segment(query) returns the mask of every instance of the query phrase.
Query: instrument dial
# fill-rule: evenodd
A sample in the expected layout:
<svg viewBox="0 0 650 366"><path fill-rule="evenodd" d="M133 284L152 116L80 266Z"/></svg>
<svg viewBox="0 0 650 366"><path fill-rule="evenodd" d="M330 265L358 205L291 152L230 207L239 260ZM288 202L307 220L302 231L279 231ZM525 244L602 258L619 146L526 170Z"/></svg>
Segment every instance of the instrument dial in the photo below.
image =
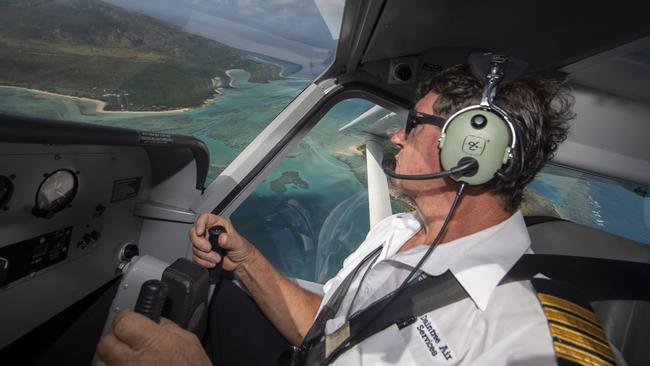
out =
<svg viewBox="0 0 650 366"><path fill-rule="evenodd" d="M48 217L66 207L71 203L75 196L78 188L78 178L72 171L65 169L61 169L49 174L40 185L36 195L36 204L33 210L34 215L41 217Z"/></svg>

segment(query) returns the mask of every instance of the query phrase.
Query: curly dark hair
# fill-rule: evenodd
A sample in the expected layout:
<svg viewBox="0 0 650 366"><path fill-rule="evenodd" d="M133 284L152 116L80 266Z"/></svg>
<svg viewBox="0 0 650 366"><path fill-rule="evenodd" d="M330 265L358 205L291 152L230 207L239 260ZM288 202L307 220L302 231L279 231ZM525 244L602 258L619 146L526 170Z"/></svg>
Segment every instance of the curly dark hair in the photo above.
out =
<svg viewBox="0 0 650 366"><path fill-rule="evenodd" d="M517 125L523 149L523 166L514 170L518 174L508 179L494 178L485 186L504 197L504 206L507 211L512 212L516 211L521 203L525 186L533 179L547 161L551 160L559 144L566 139L569 127L567 123L575 117L573 110L574 99L563 80L541 78L527 75L522 77L498 90L493 103L507 112ZM432 91L440 95L433 106L434 111L441 116L447 118L462 108L479 104L483 87L481 82L475 78L467 65L456 65L443 70L419 86L418 99ZM515 154L522 150L515 149ZM514 162L520 158L515 156Z"/></svg>

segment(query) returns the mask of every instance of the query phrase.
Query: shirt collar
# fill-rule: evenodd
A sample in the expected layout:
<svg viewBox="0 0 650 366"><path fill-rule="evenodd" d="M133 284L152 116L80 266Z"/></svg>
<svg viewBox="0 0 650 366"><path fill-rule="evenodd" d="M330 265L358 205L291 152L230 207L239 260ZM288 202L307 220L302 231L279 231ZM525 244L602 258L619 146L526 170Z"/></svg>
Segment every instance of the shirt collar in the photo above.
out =
<svg viewBox="0 0 650 366"><path fill-rule="evenodd" d="M435 249L427 260L423 263L421 270L430 275L437 277L449 269L461 285L467 292L478 308L484 311L487 307L491 295L503 278L530 246L530 238L522 214L518 211L509 218L501 223L478 232L441 245ZM395 217L392 224L395 232L382 252L379 259L386 259L398 261L414 267L429 247L422 245L402 253L397 253L400 247L413 235L419 230L420 225L416 212Z"/></svg>

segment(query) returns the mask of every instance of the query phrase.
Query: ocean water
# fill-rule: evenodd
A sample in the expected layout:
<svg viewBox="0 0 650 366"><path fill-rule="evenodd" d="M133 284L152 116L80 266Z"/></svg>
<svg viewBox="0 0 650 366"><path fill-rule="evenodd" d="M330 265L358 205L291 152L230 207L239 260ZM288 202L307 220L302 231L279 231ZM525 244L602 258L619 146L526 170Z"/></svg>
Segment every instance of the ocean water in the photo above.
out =
<svg viewBox="0 0 650 366"><path fill-rule="evenodd" d="M231 216L239 231L258 247L274 264L279 270L288 275L322 283L336 274L345 258L362 242L370 227L367 207L368 203L365 180L365 158L354 149L363 143L363 137L352 130L341 134L338 129L372 106L368 101L350 100L339 104L327 113L322 120L287 156L243 204ZM290 179L283 179L287 172L294 172L298 175Z"/></svg>
<svg viewBox="0 0 650 366"><path fill-rule="evenodd" d="M210 181L231 162L238 153L301 91L309 84L309 80L299 79L284 79L264 84L248 82L249 74L243 70L233 70L231 74L235 88L226 88L214 102L205 106L178 113L153 113L105 112L97 111L96 103L91 101L46 94L23 89L0 87L0 111L11 114L27 114L31 116L138 129L143 130L193 135L202 140L208 145L211 153Z"/></svg>
<svg viewBox="0 0 650 366"><path fill-rule="evenodd" d="M363 141L358 128L340 133L339 128L371 107L371 103L360 100L349 100L336 105L279 165L231 217L239 231L259 247L266 256L285 274L322 283L335 274L345 257L364 239L369 227L365 186L365 160L353 150ZM26 110L32 116L172 133L193 135L205 142L210 150L209 182L213 180L267 124L310 83L307 79L288 78L262 84L248 82L249 74L243 70L230 70L234 88L226 88L216 100L199 108L171 113L155 113L101 112L94 101L40 93L23 89L0 87L0 112L23 115ZM530 207L552 212L563 218L645 243L650 243L650 198L640 196L627 186L609 180L586 176L560 167L546 167L528 187Z"/></svg>

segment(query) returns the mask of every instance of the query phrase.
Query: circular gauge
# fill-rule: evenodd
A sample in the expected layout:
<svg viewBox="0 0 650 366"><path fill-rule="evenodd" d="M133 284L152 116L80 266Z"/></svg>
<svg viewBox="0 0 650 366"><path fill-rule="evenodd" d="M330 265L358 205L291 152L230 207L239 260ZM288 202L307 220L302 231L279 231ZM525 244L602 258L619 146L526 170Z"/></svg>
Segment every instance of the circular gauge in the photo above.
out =
<svg viewBox="0 0 650 366"><path fill-rule="evenodd" d="M69 205L74 198L78 188L78 181L77 177L72 171L65 169L61 169L49 174L40 185L36 195L36 204L33 210L34 215L40 217L49 217L54 213L60 211Z"/></svg>
<svg viewBox="0 0 650 366"><path fill-rule="evenodd" d="M6 205L9 201L10 200L13 193L13 184L11 180L7 177L5 176L0 176L0 208Z"/></svg>

